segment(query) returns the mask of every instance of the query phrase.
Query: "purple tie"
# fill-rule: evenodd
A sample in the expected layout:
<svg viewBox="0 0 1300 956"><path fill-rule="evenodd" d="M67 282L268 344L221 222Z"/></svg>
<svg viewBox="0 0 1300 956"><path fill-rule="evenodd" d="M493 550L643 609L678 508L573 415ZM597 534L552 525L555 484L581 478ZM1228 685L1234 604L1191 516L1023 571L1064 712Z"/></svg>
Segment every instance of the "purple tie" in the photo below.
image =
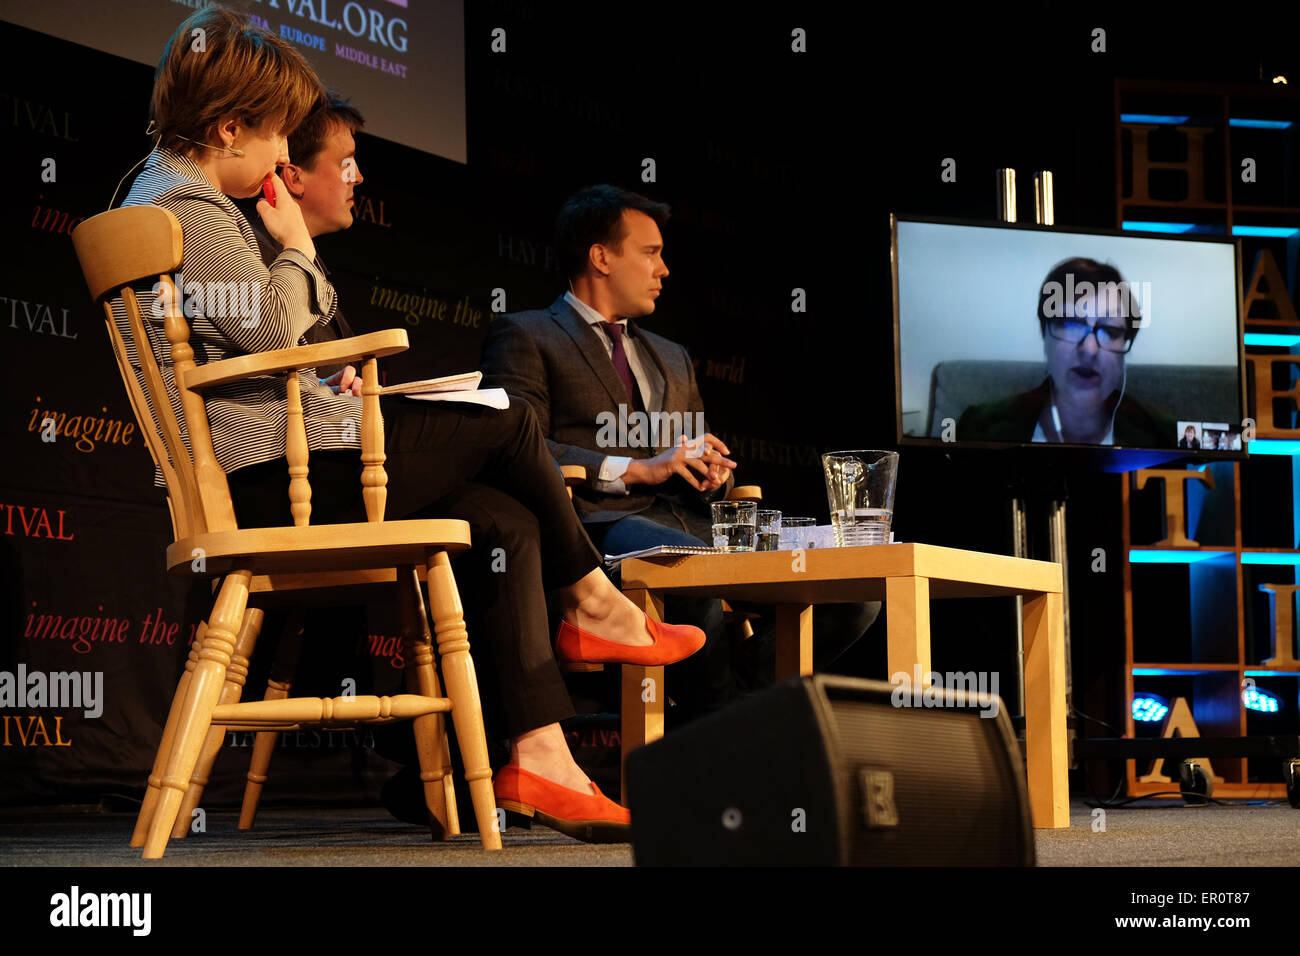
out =
<svg viewBox="0 0 1300 956"><path fill-rule="evenodd" d="M612 353L611 357L614 368L624 385L629 398L633 405L637 404L638 392L629 365L623 342L623 327L617 323L603 322L602 327L610 338L612 343Z"/></svg>

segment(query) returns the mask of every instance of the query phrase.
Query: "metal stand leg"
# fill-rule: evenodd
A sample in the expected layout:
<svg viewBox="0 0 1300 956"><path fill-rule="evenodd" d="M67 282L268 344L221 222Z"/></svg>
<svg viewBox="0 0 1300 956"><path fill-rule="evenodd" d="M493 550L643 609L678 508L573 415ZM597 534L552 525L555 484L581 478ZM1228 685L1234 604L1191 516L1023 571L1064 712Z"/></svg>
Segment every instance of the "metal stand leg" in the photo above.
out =
<svg viewBox="0 0 1300 956"><path fill-rule="evenodd" d="M1015 598L1016 633L1017 647L1016 657L1017 673L1015 715L1023 716L1025 712L1024 679L1025 661L1023 598L1019 594ZM1018 558L1029 558L1025 500L1019 497L1011 499L1011 520L1013 539L1013 555Z"/></svg>
<svg viewBox="0 0 1300 956"><path fill-rule="evenodd" d="M1072 681L1068 568L1068 557L1066 531L1066 502L1061 500L1051 502L1049 506L1050 560L1060 564L1062 568L1063 644L1065 671L1065 688L1066 714L1072 713Z"/></svg>
<svg viewBox="0 0 1300 956"><path fill-rule="evenodd" d="M1062 593L1064 624L1065 684L1067 713L1072 712L1072 674L1070 654L1070 631L1067 541L1066 528L1066 501L1055 500L1048 503L1047 523L1049 554L1046 559L1062 565L1063 585ZM1011 519L1014 557L1033 558L1029 544L1026 502L1020 497L1011 500ZM1018 714L1024 714L1024 676L1025 660L1023 599L1016 597L1017 658L1018 674L1016 709Z"/></svg>

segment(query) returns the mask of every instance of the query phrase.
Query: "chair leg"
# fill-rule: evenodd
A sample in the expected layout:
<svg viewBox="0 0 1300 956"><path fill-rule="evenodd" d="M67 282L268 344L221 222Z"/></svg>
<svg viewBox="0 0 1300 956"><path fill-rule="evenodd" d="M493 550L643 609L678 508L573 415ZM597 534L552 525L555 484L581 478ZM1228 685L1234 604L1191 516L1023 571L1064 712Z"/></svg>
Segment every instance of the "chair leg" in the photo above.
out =
<svg viewBox="0 0 1300 956"><path fill-rule="evenodd" d="M448 769L442 781L443 795L448 817L448 835L453 836L462 834L459 823L458 808L454 782L454 771L451 759L448 732L449 720L439 713L439 730L437 735L440 745L442 766ZM441 695L441 688L435 683L435 696ZM432 639L429 644L432 648ZM437 679L435 670L435 682Z"/></svg>
<svg viewBox="0 0 1300 956"><path fill-rule="evenodd" d="M245 787L237 829L243 831L251 829L254 824L264 784L268 778L269 766L281 731L257 731ZM263 699L267 701L284 699L288 697L292 685L272 679L268 683Z"/></svg>
<svg viewBox="0 0 1300 956"><path fill-rule="evenodd" d="M399 600L402 630L406 651L406 682L409 693L438 698L441 694L433 662L432 642L418 575L413 566L398 568ZM412 722L426 802L430 815L434 839L446 839L460 831L454 804L448 810L445 783L451 779L451 768L444 752L445 724L442 713L417 718Z"/></svg>
<svg viewBox="0 0 1300 956"><path fill-rule="evenodd" d="M428 581L429 597L444 677L453 706L452 715L483 848L498 851L502 845L497 816L478 687L460 600L447 553L440 550L428 560Z"/></svg>
<svg viewBox="0 0 1300 956"><path fill-rule="evenodd" d="M144 859L157 859L163 856L168 841L225 681L225 672L235 648L235 641L244 617L251 574L248 570L237 570L226 575L213 610L198 661L194 669L176 727L174 740L168 757L157 807L149 828L143 855Z"/></svg>
<svg viewBox="0 0 1300 956"><path fill-rule="evenodd" d="M263 623L264 613L263 609L248 607L245 612L242 626L219 699L220 705L239 703L247 679L249 664ZM194 811L198 808L213 765L225 738L226 730L224 726L210 727L172 832L172 839L184 839L190 831Z"/></svg>
<svg viewBox="0 0 1300 956"><path fill-rule="evenodd" d="M142 804L129 846L136 848L144 846L149 827L155 813L161 790L161 782L175 734L175 730L188 689L193 671L198 662L207 627L207 621L200 621L183 671L174 694L162 738L159 745Z"/></svg>
<svg viewBox="0 0 1300 956"><path fill-rule="evenodd" d="M288 698L296 671L301 651L303 632L303 618L301 613L295 611L286 618L264 697L268 701ZM254 824L264 785L269 775L269 767L276 745L280 738L280 731L259 731L256 736L245 787L237 829L243 831L251 829Z"/></svg>

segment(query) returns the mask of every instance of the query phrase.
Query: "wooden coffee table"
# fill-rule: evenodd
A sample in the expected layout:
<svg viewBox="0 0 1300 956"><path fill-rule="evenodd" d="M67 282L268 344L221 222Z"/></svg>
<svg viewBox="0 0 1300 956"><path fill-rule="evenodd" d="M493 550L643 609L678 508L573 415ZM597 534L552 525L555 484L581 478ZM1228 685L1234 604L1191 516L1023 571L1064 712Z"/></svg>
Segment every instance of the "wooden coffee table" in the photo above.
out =
<svg viewBox="0 0 1300 956"><path fill-rule="evenodd" d="M918 665L923 675L931 670L929 607L930 599L1011 596L1023 596L1026 733L1028 790L1035 828L1069 827L1062 578L1059 564L920 544L895 544L865 547L657 557L625 560L622 565L623 592L655 619L661 620L665 592L775 605L776 614L776 679L812 673L812 606L818 604L884 600L887 609L888 672L912 674ZM663 667L624 666L622 678L622 749L624 760L629 751L662 736L664 724Z"/></svg>

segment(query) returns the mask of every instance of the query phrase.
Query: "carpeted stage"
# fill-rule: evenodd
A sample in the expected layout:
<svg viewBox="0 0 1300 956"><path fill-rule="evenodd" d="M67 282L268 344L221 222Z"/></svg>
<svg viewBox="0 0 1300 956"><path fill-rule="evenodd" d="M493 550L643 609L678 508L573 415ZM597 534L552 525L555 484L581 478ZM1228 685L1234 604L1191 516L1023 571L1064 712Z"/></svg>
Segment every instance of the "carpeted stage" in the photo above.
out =
<svg viewBox="0 0 1300 956"><path fill-rule="evenodd" d="M260 812L256 829L243 835L235 830L236 810L210 812L206 832L171 844L163 861L144 863L128 845L134 815L64 808L56 810L11 809L0 812L0 866L576 866L632 866L634 861L631 844L587 845L545 828L508 830L503 853L482 853L474 833L434 845L423 830L395 821L381 808L323 809L268 809ZM1237 802L1193 808L1176 801L1150 800L1106 812L1104 833L1093 831L1093 811L1078 800L1071 802L1071 827L1067 830L1035 830L1038 865L1055 867L1116 866L1294 866L1300 862L1300 812L1286 805Z"/></svg>

